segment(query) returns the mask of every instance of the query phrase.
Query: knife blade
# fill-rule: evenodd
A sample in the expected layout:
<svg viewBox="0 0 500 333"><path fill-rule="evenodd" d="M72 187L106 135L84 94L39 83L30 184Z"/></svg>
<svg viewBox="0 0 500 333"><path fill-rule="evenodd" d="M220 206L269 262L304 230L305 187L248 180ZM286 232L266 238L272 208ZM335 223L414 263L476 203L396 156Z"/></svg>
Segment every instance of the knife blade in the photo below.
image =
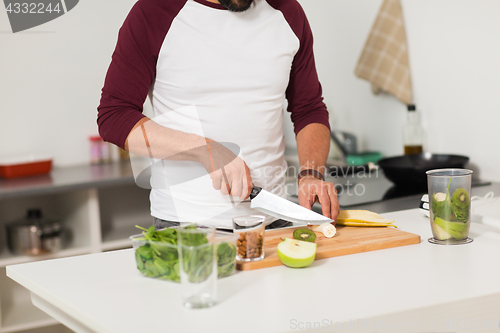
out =
<svg viewBox="0 0 500 333"><path fill-rule="evenodd" d="M261 212L272 216L281 219L288 221L305 225L309 224L314 225L322 224L328 222L330 223L335 221L315 212L269 192L259 187L254 186L250 195L251 203L251 208L255 209Z"/></svg>

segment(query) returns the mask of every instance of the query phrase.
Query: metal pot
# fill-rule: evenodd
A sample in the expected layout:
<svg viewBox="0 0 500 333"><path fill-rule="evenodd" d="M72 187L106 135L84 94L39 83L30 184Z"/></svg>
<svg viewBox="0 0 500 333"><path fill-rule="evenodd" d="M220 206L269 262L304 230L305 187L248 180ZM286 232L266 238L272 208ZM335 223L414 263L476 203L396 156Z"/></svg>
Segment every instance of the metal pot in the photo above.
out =
<svg viewBox="0 0 500 333"><path fill-rule="evenodd" d="M33 255L41 255L58 251L62 248L63 236L63 226L57 221L46 220L42 218L42 214L40 209L29 209L27 215L26 219L13 222L7 225L7 241L10 251L16 254Z"/></svg>

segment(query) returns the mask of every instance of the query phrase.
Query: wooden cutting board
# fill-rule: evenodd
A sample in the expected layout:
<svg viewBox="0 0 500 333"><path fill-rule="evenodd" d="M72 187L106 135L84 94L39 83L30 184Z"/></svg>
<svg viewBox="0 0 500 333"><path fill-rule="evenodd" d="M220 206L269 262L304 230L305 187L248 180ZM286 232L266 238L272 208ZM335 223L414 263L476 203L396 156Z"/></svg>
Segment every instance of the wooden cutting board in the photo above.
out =
<svg viewBox="0 0 500 333"><path fill-rule="evenodd" d="M337 234L332 238L327 238L320 232L315 232L317 237L315 242L317 245L317 250L315 259L321 259L364 252L396 247L420 243L420 236L393 228L383 227L357 227L337 226ZM254 262L237 262L237 270L250 270L270 267L282 265L277 254L277 246L282 240L282 238L293 238L293 231L300 228L289 228L266 231L264 240L265 256L263 260Z"/></svg>

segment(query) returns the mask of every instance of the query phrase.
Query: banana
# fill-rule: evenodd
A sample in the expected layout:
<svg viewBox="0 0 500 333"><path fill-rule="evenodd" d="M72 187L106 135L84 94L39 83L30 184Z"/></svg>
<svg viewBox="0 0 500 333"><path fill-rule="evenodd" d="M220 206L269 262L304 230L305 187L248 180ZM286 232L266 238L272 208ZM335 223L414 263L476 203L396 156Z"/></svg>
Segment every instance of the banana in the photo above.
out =
<svg viewBox="0 0 500 333"><path fill-rule="evenodd" d="M396 228L398 227L389 223L382 223L362 222L344 222L340 223L336 222L340 225L358 227L392 227Z"/></svg>
<svg viewBox="0 0 500 333"><path fill-rule="evenodd" d="M310 227L310 229L317 232L321 232L323 233L325 237L329 238L333 237L336 233L336 229L335 226L327 222L320 225L314 225Z"/></svg>
<svg viewBox="0 0 500 333"><path fill-rule="evenodd" d="M337 218L337 224L341 225L352 226L361 226L365 227L376 226L388 226L397 227L392 225L393 221L384 218L380 215L376 213L366 210L341 210Z"/></svg>

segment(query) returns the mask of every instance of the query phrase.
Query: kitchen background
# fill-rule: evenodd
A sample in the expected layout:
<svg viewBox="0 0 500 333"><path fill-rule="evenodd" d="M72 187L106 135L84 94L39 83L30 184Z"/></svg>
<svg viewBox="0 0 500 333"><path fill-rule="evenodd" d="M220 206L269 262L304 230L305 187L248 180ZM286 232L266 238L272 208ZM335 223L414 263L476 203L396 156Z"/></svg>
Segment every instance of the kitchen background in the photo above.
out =
<svg viewBox="0 0 500 333"><path fill-rule="evenodd" d="M53 21L27 31L13 34L9 25L6 12L0 8L0 110L2 117L0 128L0 158L33 152L51 154L57 167L87 163L90 157L88 137L97 132L96 111L104 78L116 41L118 29L135 0L87 0L80 2L72 11ZM500 1L494 0L402 0L414 97L426 133L424 150L432 152L462 154L470 157L472 167L483 179L500 181L500 173L496 170L500 162L500 41L498 37L500 30ZM402 129L406 115L406 106L390 95L372 95L369 83L355 77L354 69L382 0L299 0L308 15L315 37L315 50L318 72L323 85L325 101L330 110L332 128L352 132L358 136L360 150L380 150L386 156L403 154ZM286 124L286 143L292 148L295 143L289 120Z"/></svg>
<svg viewBox="0 0 500 333"><path fill-rule="evenodd" d="M31 153L43 153L53 156L55 165L60 167L90 163L89 136L97 134L96 116L103 80L115 46L118 29L136 0L81 0L73 10L53 21L26 31L12 34L6 13L0 4L0 158ZM431 152L463 154L470 157L472 167L485 180L500 181L500 173L496 170L500 162L500 37L500 0L401 0L406 31L414 98L426 132L424 149ZM69 331L32 305L29 292L5 276L5 266L39 259L9 253L5 244L5 225L22 217L27 208L41 207L48 217L58 217L75 237L60 251L50 255L55 258L119 249L130 246L129 236L137 232L136 224L150 225L148 193L124 177L102 185L110 179L96 180L86 186L60 186L55 192L49 187L42 193L4 193L0 205L0 332L43 333L65 333ZM357 134L359 149L380 151L386 156L403 154L402 129L406 119L406 106L390 95L373 95L369 83L354 76L354 69L383 0L299 0L307 14L315 36L315 50L318 72L323 85L325 101L330 110L332 128ZM291 122L285 122L287 147L294 148L295 142ZM69 179L85 179L88 170L78 167L71 170ZM146 114L152 113L147 102Z"/></svg>

